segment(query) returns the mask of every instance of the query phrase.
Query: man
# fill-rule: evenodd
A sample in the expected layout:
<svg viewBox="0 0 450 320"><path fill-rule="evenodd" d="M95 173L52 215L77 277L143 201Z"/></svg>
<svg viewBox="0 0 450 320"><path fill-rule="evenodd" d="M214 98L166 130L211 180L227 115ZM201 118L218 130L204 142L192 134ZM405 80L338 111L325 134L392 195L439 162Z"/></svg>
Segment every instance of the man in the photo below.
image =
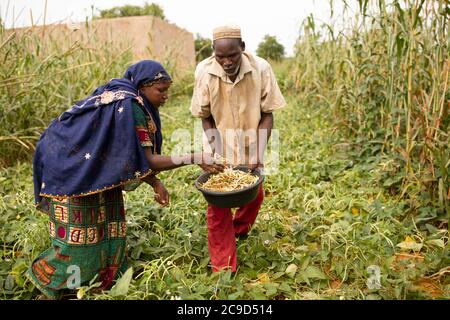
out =
<svg viewBox="0 0 450 320"><path fill-rule="evenodd" d="M195 72L195 83L191 106L191 114L202 119L202 126L213 152L218 154L225 158L228 164L245 164L252 168L261 170L263 166L263 154L273 126L273 117L272 112L285 106L285 100L281 93L271 67L267 61L245 51L245 44L242 40L240 27L236 26L224 26L213 29L213 55L199 63ZM237 209L233 219L231 209L208 205L207 214L208 236L208 243L213 273L223 269L231 269L234 273L237 267L236 246L236 241L235 237L242 238L246 237L257 216L264 197L262 184L256 199L244 206Z"/></svg>

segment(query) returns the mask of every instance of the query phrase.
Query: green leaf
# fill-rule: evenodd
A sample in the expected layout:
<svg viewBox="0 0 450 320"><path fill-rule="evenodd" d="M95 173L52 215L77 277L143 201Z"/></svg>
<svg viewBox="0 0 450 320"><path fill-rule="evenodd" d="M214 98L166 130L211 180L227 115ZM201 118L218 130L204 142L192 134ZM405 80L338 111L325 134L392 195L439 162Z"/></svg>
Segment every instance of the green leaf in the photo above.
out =
<svg viewBox="0 0 450 320"><path fill-rule="evenodd" d="M434 239L426 241L426 243L432 246L435 246L443 249L445 248L445 244L443 240L439 239Z"/></svg>
<svg viewBox="0 0 450 320"><path fill-rule="evenodd" d="M250 295L254 298L252 299L259 300L267 300L267 298L265 294L259 290L254 290L250 291Z"/></svg>
<svg viewBox="0 0 450 320"><path fill-rule="evenodd" d="M132 278L133 270L131 266L124 274L120 279L118 279L116 283L110 291L110 294L115 297L118 296L126 295L128 293L129 287Z"/></svg>
<svg viewBox="0 0 450 320"><path fill-rule="evenodd" d="M287 282L282 282L279 287L280 290L286 292L292 292L292 290L290 286Z"/></svg>
<svg viewBox="0 0 450 320"><path fill-rule="evenodd" d="M303 272L301 272L297 275L296 280L297 278L300 283L307 283L308 287L310 284L308 277L307 278Z"/></svg>
<svg viewBox="0 0 450 320"><path fill-rule="evenodd" d="M413 239L408 236L407 236L405 240L405 241L402 242L397 244L397 248L398 247L404 250L411 250L417 252L418 252L422 249L423 245L423 244L415 242Z"/></svg>
<svg viewBox="0 0 450 320"><path fill-rule="evenodd" d="M286 269L285 273L290 277L293 278L298 269L297 265L293 264L290 264Z"/></svg>
<svg viewBox="0 0 450 320"><path fill-rule="evenodd" d="M306 256L302 262L301 265L300 269L303 270L305 270L309 264L310 260L310 256Z"/></svg>
<svg viewBox="0 0 450 320"><path fill-rule="evenodd" d="M314 278L319 279L325 279L329 278L317 267L313 266L308 266L304 272L303 270L303 275L305 278L312 279Z"/></svg>
<svg viewBox="0 0 450 320"><path fill-rule="evenodd" d="M240 298L243 294L243 292L241 291L237 291L239 292L235 292L228 295L228 300L235 300Z"/></svg>
<svg viewBox="0 0 450 320"><path fill-rule="evenodd" d="M272 283L268 283L263 285L266 290L266 295L269 297L276 295L278 286Z"/></svg>

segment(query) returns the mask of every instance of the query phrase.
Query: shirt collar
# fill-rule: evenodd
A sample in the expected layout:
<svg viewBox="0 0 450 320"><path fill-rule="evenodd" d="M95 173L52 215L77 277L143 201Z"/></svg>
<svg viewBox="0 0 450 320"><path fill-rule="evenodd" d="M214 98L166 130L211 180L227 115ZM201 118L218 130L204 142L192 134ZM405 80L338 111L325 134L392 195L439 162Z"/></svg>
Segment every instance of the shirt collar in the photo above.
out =
<svg viewBox="0 0 450 320"><path fill-rule="evenodd" d="M252 71L253 69L248 57L245 51L242 55L242 57L241 64L239 72L234 83L238 82L243 78L245 74ZM209 69L208 73L209 73L216 76L221 78L223 81L228 82L230 81L224 70L216 60L214 56L211 58L213 59L211 67Z"/></svg>

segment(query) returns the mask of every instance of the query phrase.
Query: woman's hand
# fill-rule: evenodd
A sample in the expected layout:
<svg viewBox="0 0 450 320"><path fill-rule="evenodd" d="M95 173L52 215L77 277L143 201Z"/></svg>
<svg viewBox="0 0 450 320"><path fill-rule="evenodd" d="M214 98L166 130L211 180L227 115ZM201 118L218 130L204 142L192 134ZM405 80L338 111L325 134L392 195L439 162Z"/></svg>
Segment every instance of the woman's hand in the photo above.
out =
<svg viewBox="0 0 450 320"><path fill-rule="evenodd" d="M203 170L209 173L215 174L216 173L222 172L225 168L225 167L221 162L220 164L221 161L211 155L211 154L202 152L204 153L201 153L201 163L198 164Z"/></svg>
<svg viewBox="0 0 450 320"><path fill-rule="evenodd" d="M153 189L155 193L154 199L157 202L163 207L167 206L169 204L170 198L169 194L163 183L159 179L155 179L152 184Z"/></svg>

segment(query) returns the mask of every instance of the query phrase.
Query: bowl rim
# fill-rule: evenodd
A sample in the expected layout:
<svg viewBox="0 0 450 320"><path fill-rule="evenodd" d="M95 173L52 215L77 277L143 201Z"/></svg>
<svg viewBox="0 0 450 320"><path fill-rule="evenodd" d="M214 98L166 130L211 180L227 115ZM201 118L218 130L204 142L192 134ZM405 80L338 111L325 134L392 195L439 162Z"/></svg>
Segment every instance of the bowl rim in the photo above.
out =
<svg viewBox="0 0 450 320"><path fill-rule="evenodd" d="M201 188L198 184L198 180L204 175L210 173L206 172L204 173L199 176L194 183L195 187L203 193L214 196L223 196L234 195L242 193L259 185L264 181L264 175L262 174L258 171L254 169L252 171L250 168L243 166L236 166L235 169L246 169L251 170L252 173L257 171L256 175L258 176L258 180L253 184L238 190L236 190L225 192L221 192L211 191Z"/></svg>

